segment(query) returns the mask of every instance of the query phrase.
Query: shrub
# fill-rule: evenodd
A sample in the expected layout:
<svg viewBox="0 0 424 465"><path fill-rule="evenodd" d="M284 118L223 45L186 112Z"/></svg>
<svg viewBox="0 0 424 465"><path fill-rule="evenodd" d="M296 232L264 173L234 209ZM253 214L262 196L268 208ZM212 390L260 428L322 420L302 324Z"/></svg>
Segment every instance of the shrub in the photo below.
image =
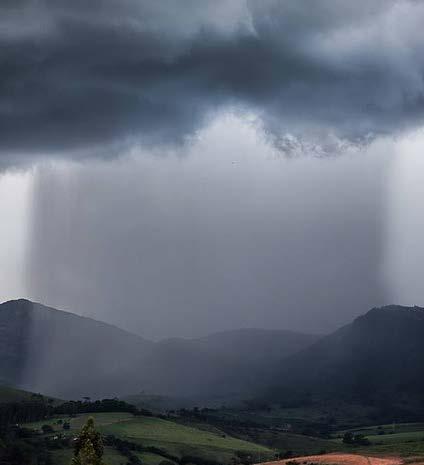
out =
<svg viewBox="0 0 424 465"><path fill-rule="evenodd" d="M44 424L43 426L42 424L41 430L42 430L44 434L53 433L54 431L53 427L52 426L48 424Z"/></svg>

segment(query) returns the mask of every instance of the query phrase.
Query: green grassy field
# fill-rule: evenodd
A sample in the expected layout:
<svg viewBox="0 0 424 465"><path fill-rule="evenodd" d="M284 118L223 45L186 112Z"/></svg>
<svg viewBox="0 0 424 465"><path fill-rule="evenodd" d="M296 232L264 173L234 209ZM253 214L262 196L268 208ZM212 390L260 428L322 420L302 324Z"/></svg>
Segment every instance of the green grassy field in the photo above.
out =
<svg viewBox="0 0 424 465"><path fill-rule="evenodd" d="M103 458L106 465L125 465L128 461L126 457L123 456L113 449L108 447L105 447L104 454ZM54 465L70 465L73 454L71 449L66 449L62 450L52 451L52 457Z"/></svg>
<svg viewBox="0 0 424 465"><path fill-rule="evenodd" d="M152 446L164 449L173 455L180 457L187 455L195 455L228 462L234 455L236 451L242 451L258 458L266 457L271 459L275 453L267 447L231 437L222 433L217 433L179 424L174 422L152 417L136 417L129 420L102 426L98 429L105 434L112 434L141 444L145 446Z"/></svg>
<svg viewBox="0 0 424 465"><path fill-rule="evenodd" d="M377 443L386 444L398 443L411 442L424 441L424 431L423 430L419 431L415 431L399 433L394 434L376 435L368 435L367 437L373 444Z"/></svg>
<svg viewBox="0 0 424 465"><path fill-rule="evenodd" d="M334 452L340 451L343 447L341 443L327 439L314 433L319 430L319 421L329 416L331 412L308 409L286 409L274 408L269 410L249 411L239 411L235 409L225 409L210 412L208 418L209 424L221 425L229 434L235 437L266 446L277 451L282 455L290 452L296 455L311 455L318 454L323 451ZM190 422L195 420L189 418L177 420ZM307 416L309 411L311 417Z"/></svg>
<svg viewBox="0 0 424 465"><path fill-rule="evenodd" d="M24 426L38 430L45 424L51 425L56 431L66 435L74 435L91 415L94 419L97 429L104 435L112 434L117 437L137 443L145 447L154 446L180 458L185 455L189 455L212 459L228 464L238 451L251 455L255 460L273 459L274 451L267 447L226 435L215 428L211 431L183 425L174 422L153 417L135 417L127 413L99 413L79 415L74 418L62 416L39 422L29 423ZM151 453L140 453L140 458L144 459L145 465L158 465L165 457ZM58 463L60 465L69 457L70 451L61 451L56 454ZM71 427L69 431L64 431L58 420L69 421ZM115 465L117 458L113 457L108 461L105 457L105 462L109 465ZM60 458L61 453L65 458Z"/></svg>
<svg viewBox="0 0 424 465"><path fill-rule="evenodd" d="M385 455L399 455L403 457L414 456L424 456L424 423L405 423L401 424L391 424L371 426L349 430L357 434L362 434L368 438L371 443L369 446L364 446L356 447L343 445L341 438L345 431L339 431L333 441L340 444L345 450L356 451L366 454Z"/></svg>
<svg viewBox="0 0 424 465"><path fill-rule="evenodd" d="M361 447L357 449L355 447L354 451L365 454L370 455L386 456L415 457L424 457L424 441L403 441L388 443L374 443L369 446Z"/></svg>
<svg viewBox="0 0 424 465"><path fill-rule="evenodd" d="M424 423L394 423L390 424L387 424L356 428L353 428L349 430L341 431L338 433L343 433L346 431L350 431L366 435L379 435L380 432L382 432L389 435L393 434L424 431Z"/></svg>
<svg viewBox="0 0 424 465"><path fill-rule="evenodd" d="M0 403L18 402L25 401L34 400L34 395L33 393L18 389L3 385L0 385Z"/></svg>
<svg viewBox="0 0 424 465"><path fill-rule="evenodd" d="M128 413L107 413L83 414L72 418L60 416L44 421L26 424L25 426L38 430L45 424L51 425L55 431L74 436L86 422L89 416L94 418L97 429L104 435L110 434L146 447L154 447L179 458L186 456L197 456L228 464L240 452L251 456L254 462L272 460L276 451L292 451L294 455L311 455L323 452L344 451L372 455L424 456L424 423L410 423L391 425L379 425L353 429L352 432L365 435L372 443L368 446L351 446L342 443L342 436L346 430L341 430L335 433L332 439L326 439L280 431L276 429L250 429L248 437L230 431L231 435L226 434L215 426L204 424L183 424L155 417L135 416ZM149 451L136 453L145 465L158 465L166 457ZM107 448L104 462L109 465L119 465L127 459L113 449ZM71 456L71 450L54 451L54 463L58 465L67 465ZM58 420L69 421L71 430L64 431Z"/></svg>
<svg viewBox="0 0 424 465"><path fill-rule="evenodd" d="M136 455L139 457L144 465L159 465L164 459L164 457L155 454L149 453L137 453ZM168 459L165 460L169 461Z"/></svg>
<svg viewBox="0 0 424 465"><path fill-rule="evenodd" d="M127 465L128 459L112 448L106 447L104 451L103 461L107 465ZM72 457L72 451L69 449L52 451L52 457L54 465L70 465ZM138 453L136 454L142 461L143 465L157 465L165 459L160 456L154 454L144 453Z"/></svg>
<svg viewBox="0 0 424 465"><path fill-rule="evenodd" d="M250 438L252 441L267 445L271 448L279 451L282 453L290 451L295 455L299 456L306 455L314 455L322 453L325 451L326 453L339 451L343 450L343 445L335 441L305 435L269 430L263 430L250 434Z"/></svg>
<svg viewBox="0 0 424 465"><path fill-rule="evenodd" d="M65 415L62 415L46 420L24 424L26 427L37 430L40 430L42 426L47 424L53 427L54 430L60 432L67 434L74 433L80 430L90 416L94 418L96 426L98 428L102 426L120 422L121 421L125 421L133 418L132 414L124 412L110 412L106 413L98 413L79 415L73 418ZM68 433L62 429L62 424L58 424L59 419L70 423L70 429Z"/></svg>
<svg viewBox="0 0 424 465"><path fill-rule="evenodd" d="M297 433L318 425L330 424L338 429L345 429L352 428L359 425L365 425L370 423L370 415L374 409L355 404L350 404L339 401L315 403L307 406L290 408L273 405L266 409L258 410L221 409L210 413L210 416L223 419L228 423L254 423L259 426L271 428L279 428L285 424L290 424L293 432Z"/></svg>

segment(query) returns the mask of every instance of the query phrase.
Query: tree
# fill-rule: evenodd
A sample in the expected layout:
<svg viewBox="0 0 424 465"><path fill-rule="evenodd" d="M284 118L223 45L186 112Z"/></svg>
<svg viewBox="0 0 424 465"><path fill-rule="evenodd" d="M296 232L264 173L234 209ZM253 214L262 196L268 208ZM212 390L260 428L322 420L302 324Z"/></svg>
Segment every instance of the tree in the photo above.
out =
<svg viewBox="0 0 424 465"><path fill-rule="evenodd" d="M74 457L72 461L72 465L102 465L101 457L98 457L91 441L87 440L84 445L80 450L77 457Z"/></svg>
<svg viewBox="0 0 424 465"><path fill-rule="evenodd" d="M52 426L48 424L43 424L41 428L44 434L46 434L53 433L54 431L53 427Z"/></svg>
<svg viewBox="0 0 424 465"><path fill-rule="evenodd" d="M343 443L348 444L353 444L354 442L354 437L353 433L348 431L348 432L345 433L343 437Z"/></svg>
<svg viewBox="0 0 424 465"><path fill-rule="evenodd" d="M370 442L368 438L361 434L354 434L351 432L346 432L343 437L343 443L347 444L356 445L360 445L365 446L370 445Z"/></svg>
<svg viewBox="0 0 424 465"><path fill-rule="evenodd" d="M356 434L354 440L355 444L360 445L367 446L371 444L368 438L361 434Z"/></svg>
<svg viewBox="0 0 424 465"><path fill-rule="evenodd" d="M101 436L94 428L94 422L93 418L89 418L87 422L78 436L75 441L74 452L74 456L70 465L105 465L102 461L103 451L103 446Z"/></svg>

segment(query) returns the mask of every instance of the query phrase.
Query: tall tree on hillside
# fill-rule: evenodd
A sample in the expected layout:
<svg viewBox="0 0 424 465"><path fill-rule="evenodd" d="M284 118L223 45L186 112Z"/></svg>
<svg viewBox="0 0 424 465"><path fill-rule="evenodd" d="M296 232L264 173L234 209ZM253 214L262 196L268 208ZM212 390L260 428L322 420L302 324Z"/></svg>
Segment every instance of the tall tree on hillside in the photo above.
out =
<svg viewBox="0 0 424 465"><path fill-rule="evenodd" d="M100 433L95 430L93 418L89 418L86 423L81 432L75 440L74 451L74 456L70 465L104 465L102 460L103 452L103 446Z"/></svg>

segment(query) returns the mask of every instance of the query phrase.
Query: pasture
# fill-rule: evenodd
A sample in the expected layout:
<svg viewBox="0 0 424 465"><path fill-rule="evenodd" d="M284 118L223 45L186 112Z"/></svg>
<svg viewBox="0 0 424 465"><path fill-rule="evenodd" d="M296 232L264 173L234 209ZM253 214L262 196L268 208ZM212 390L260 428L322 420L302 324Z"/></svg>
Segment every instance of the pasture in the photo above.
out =
<svg viewBox="0 0 424 465"><path fill-rule="evenodd" d="M370 441L370 445L366 446L349 446L342 443L342 436L347 431L339 431L334 440L346 450L385 456L390 455L397 455L404 458L411 457L424 457L424 423L402 423L400 424L388 424L363 427L349 430L355 434L362 434Z"/></svg>
<svg viewBox="0 0 424 465"><path fill-rule="evenodd" d="M145 452L137 453L146 465L157 465L167 457L160 455L159 450L176 457L193 456L216 460L222 463L228 463L240 453L250 457L256 461L271 460L274 456L274 451L267 447L229 436L216 428L212 431L183 425L167 420L154 417L134 416L128 413L111 412L107 413L82 414L71 418L67 416L60 416L44 421L25 424L26 427L40 431L42 426L46 424L51 425L55 433L60 433L65 436L74 435L78 432L90 416L94 418L97 429L104 435L110 435L133 442L146 448ZM71 450L63 450L54 454L59 465L65 462L70 456ZM109 449L110 460L104 460L110 465L115 465L120 456L112 453ZM70 430L63 430L63 421L70 422Z"/></svg>

